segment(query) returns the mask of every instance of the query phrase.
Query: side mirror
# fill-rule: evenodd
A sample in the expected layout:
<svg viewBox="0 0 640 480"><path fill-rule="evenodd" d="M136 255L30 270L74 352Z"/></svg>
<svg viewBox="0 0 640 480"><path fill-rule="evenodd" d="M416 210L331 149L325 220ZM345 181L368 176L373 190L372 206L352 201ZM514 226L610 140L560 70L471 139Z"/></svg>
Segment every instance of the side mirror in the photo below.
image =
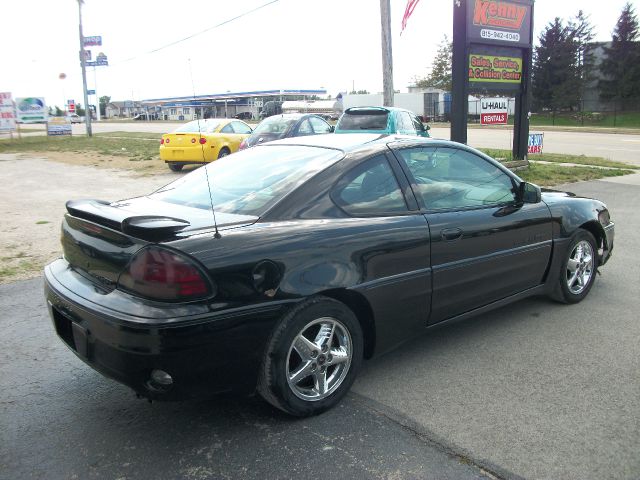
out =
<svg viewBox="0 0 640 480"><path fill-rule="evenodd" d="M425 130L427 131L431 130L431 126L429 125L425 125Z"/></svg>
<svg viewBox="0 0 640 480"><path fill-rule="evenodd" d="M333 133L335 130L335 126L330 126L329 133Z"/></svg>
<svg viewBox="0 0 640 480"><path fill-rule="evenodd" d="M520 203L530 203L532 204L541 202L541 191L540 187L534 184L526 182L522 182L519 186L519 192L518 199Z"/></svg>

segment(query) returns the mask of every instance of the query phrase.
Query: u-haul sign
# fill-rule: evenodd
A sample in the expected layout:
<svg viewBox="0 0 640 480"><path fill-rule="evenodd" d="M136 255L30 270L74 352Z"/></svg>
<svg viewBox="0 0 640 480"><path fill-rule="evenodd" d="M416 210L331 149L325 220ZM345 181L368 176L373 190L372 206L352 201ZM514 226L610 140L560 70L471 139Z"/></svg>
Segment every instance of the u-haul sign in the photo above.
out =
<svg viewBox="0 0 640 480"><path fill-rule="evenodd" d="M506 125L508 122L508 98L486 98L480 100L481 104L480 115L481 125Z"/></svg>

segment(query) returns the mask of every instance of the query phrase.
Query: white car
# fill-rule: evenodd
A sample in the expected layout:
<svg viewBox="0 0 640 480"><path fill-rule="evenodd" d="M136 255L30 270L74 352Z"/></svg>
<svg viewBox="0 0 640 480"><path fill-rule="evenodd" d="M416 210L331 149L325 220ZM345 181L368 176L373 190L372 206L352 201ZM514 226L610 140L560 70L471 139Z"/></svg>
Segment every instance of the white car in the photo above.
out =
<svg viewBox="0 0 640 480"><path fill-rule="evenodd" d="M65 117L69 120L70 123L81 123L83 122L83 118L78 115L74 113L75 114L69 114Z"/></svg>

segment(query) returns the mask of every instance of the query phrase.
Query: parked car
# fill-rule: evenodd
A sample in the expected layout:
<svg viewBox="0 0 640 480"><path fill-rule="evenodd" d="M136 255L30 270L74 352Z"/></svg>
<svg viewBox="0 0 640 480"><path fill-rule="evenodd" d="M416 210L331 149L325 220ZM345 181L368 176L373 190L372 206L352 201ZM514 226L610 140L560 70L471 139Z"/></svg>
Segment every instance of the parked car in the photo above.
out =
<svg viewBox="0 0 640 480"><path fill-rule="evenodd" d="M328 124L324 119L319 116L314 114L294 113L271 116L265 119L254 129L253 133L242 142L240 146L241 150L262 143L284 138L310 135L325 134L333 132L334 127Z"/></svg>
<svg viewBox="0 0 640 480"><path fill-rule="evenodd" d="M365 133L398 134L415 135L423 137L429 137L428 131L430 127L424 125L414 113L408 110L390 107L353 107L345 110L338 121L335 128L335 133Z"/></svg>
<svg viewBox="0 0 640 480"><path fill-rule="evenodd" d="M172 171L180 171L186 164L204 164L226 156L237 151L242 141L252 133L251 127L242 121L233 119L202 119L189 122L169 134L164 134L160 142L160 159L164 161Z"/></svg>
<svg viewBox="0 0 640 480"><path fill-rule="evenodd" d="M275 115L282 114L282 106L283 102L279 101L272 100L265 102L259 115L260 119L263 119Z"/></svg>
<svg viewBox="0 0 640 480"><path fill-rule="evenodd" d="M84 118L74 113L72 114L67 114L66 117L69 122L73 124L76 123L82 123L84 120Z"/></svg>
<svg viewBox="0 0 640 480"><path fill-rule="evenodd" d="M55 330L64 343L85 363L150 399L175 399L221 392L258 392L269 402L294 416L314 415L333 406L348 392L364 359L379 355L430 328L479 314L532 295L548 295L564 303L581 302L593 287L597 270L609 260L614 244L614 227L604 202L567 193L539 189L482 153L467 146L443 140L358 134L354 135L320 135L280 140L251 148L207 165L148 195L116 202L93 200L69 201L61 229L63 257L45 267L45 294Z"/></svg>
<svg viewBox="0 0 640 480"><path fill-rule="evenodd" d="M139 113L135 115L132 119L136 121L147 121L158 120L158 113L154 112L150 112L148 113Z"/></svg>
<svg viewBox="0 0 640 480"><path fill-rule="evenodd" d="M244 120L250 120L254 117L253 116L252 112L245 111L247 112L240 112L235 115L234 114L234 118Z"/></svg>

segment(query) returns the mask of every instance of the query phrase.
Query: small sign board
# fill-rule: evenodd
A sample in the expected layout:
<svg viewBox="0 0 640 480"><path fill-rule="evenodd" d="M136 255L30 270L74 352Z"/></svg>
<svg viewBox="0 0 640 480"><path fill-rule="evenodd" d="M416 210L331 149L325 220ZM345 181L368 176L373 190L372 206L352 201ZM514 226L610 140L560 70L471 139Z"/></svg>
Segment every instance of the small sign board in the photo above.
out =
<svg viewBox="0 0 640 480"><path fill-rule="evenodd" d="M529 48L532 25L532 2L496 0L466 0L470 3L467 12L467 40L471 43L506 45Z"/></svg>
<svg viewBox="0 0 640 480"><path fill-rule="evenodd" d="M75 101L71 99L70 99L68 100L67 101L67 111L70 113L75 113L76 108L75 107Z"/></svg>
<svg viewBox="0 0 640 480"><path fill-rule="evenodd" d="M96 91L92 89L88 90L87 89L87 94L90 95L95 95Z"/></svg>
<svg viewBox="0 0 640 480"><path fill-rule="evenodd" d="M541 154L543 149L543 145L544 133L530 133L528 140L528 154Z"/></svg>
<svg viewBox="0 0 640 480"><path fill-rule="evenodd" d="M83 43L85 47L90 46L101 46L102 44L102 37L100 36L88 36L83 38Z"/></svg>
<svg viewBox="0 0 640 480"><path fill-rule="evenodd" d="M47 136L72 136L72 126L68 119L60 117L53 117L47 124Z"/></svg>
<svg viewBox="0 0 640 480"><path fill-rule="evenodd" d="M0 131L5 132L12 132L16 130L16 125L15 110L13 102L11 92L0 92Z"/></svg>
<svg viewBox="0 0 640 480"><path fill-rule="evenodd" d="M508 122L508 98L484 98L480 100L481 106L480 113L481 125L506 125Z"/></svg>
<svg viewBox="0 0 640 480"><path fill-rule="evenodd" d="M20 123L39 123L46 122L48 117L48 110L46 106L45 99L42 97L29 97L25 98L16 98L16 105L17 121Z"/></svg>
<svg viewBox="0 0 640 480"><path fill-rule="evenodd" d="M522 57L502 56L472 52L469 56L469 82L476 82L498 84L508 84L520 86L522 81L523 67Z"/></svg>

